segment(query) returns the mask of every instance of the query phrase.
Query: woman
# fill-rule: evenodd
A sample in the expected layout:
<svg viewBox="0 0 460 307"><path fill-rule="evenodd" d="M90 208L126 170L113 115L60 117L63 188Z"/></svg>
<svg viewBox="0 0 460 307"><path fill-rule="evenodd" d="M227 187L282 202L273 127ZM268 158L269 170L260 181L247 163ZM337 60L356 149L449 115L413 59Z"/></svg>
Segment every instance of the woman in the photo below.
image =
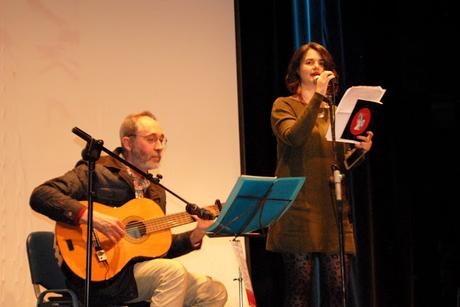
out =
<svg viewBox="0 0 460 307"><path fill-rule="evenodd" d="M323 307L343 306L339 242L339 231L334 187L330 183L333 167L343 168L344 155L347 150L346 146L337 142L334 149L331 142L326 140L326 133L330 124L330 116L331 108L329 103L337 90L338 77L332 56L322 45L312 42L299 47L291 58L285 81L291 96L277 98L273 104L271 116L271 125L277 140L277 160L276 177L306 177L306 181L296 200L287 212L269 228L266 249L282 254L285 273L285 292L284 307L312 306L313 258L318 257L320 265L320 282L321 300ZM348 273L350 255L355 254L355 245L352 225L348 219L349 205L343 195L343 221L345 254L345 268ZM371 148L373 134L369 131L366 136L359 136L361 142L355 148L366 152ZM341 187L343 194L345 194L345 187Z"/></svg>

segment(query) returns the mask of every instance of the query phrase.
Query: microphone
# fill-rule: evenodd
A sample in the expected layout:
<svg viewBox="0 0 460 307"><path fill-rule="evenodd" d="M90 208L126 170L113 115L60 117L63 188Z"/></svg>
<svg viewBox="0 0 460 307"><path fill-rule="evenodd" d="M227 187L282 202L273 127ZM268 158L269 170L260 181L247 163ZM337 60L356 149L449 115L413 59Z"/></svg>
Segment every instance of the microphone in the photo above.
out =
<svg viewBox="0 0 460 307"><path fill-rule="evenodd" d="M211 212L205 209L201 208L194 204L190 203L188 203L186 207L186 212L192 215L196 215L202 219L211 220L215 219L215 215Z"/></svg>
<svg viewBox="0 0 460 307"><path fill-rule="evenodd" d="M336 86L338 85L336 77L335 76L329 81L328 86L326 91L326 95L324 95L328 98L325 101L329 104L335 104L334 99L336 91ZM316 85L320 77L320 75L316 75L313 79L313 83Z"/></svg>
<svg viewBox="0 0 460 307"><path fill-rule="evenodd" d="M88 142L91 142L93 138L88 134L82 130L77 127L74 127L72 130L72 132L84 140Z"/></svg>
<svg viewBox="0 0 460 307"><path fill-rule="evenodd" d="M335 86L337 83L335 76L333 76L335 77L331 79L328 84L328 91L331 86ZM317 75L315 76L314 77L313 82L316 86L318 79L319 81L320 76L321 75Z"/></svg>
<svg viewBox="0 0 460 307"><path fill-rule="evenodd" d="M330 105L333 104L333 98L335 91L336 79L334 75L334 78L329 81L324 101ZM318 75L314 76L313 83L316 85L320 77L321 76Z"/></svg>

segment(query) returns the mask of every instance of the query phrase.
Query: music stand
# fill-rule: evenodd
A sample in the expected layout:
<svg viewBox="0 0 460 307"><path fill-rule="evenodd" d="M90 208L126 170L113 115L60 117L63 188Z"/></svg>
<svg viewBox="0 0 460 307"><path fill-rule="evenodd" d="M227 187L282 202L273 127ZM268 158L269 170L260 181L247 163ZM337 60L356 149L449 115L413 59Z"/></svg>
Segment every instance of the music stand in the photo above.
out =
<svg viewBox="0 0 460 307"><path fill-rule="evenodd" d="M254 231L267 227L283 215L285 211L289 208L303 185L305 181L305 177L267 177L242 175L238 179L231 192L221 212L213 225L207 229L208 236L238 236L250 234Z"/></svg>
<svg viewBox="0 0 460 307"><path fill-rule="evenodd" d="M238 179L231 192L221 212L213 225L207 229L208 237L234 236L233 242L239 236L250 236L259 235L253 232L267 227L282 216L292 204L305 181L305 177L284 177L280 178L242 175ZM240 306L243 306L242 289L242 281L241 268L239 268L239 276L240 302ZM248 296L250 303L252 299L255 307L255 299Z"/></svg>

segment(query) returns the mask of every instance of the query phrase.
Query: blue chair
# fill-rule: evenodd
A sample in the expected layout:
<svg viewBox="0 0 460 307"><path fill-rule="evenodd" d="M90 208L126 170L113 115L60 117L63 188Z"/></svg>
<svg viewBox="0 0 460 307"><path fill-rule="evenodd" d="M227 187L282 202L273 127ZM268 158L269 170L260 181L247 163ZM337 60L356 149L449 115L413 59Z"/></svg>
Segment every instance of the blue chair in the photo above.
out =
<svg viewBox="0 0 460 307"><path fill-rule="evenodd" d="M75 292L67 288L64 276L60 269L54 254L54 233L49 231L37 231L29 234L26 241L26 246L29 266L32 282L37 300L36 307L55 306L64 306L79 307L80 303Z"/></svg>
<svg viewBox="0 0 460 307"><path fill-rule="evenodd" d="M60 268L55 257L54 242L54 233L50 231L36 231L29 234L26 241L26 246L28 259L32 282L37 300L37 307L53 306L54 307L79 307L84 305L79 301L75 292L67 287L65 277ZM151 305L147 302L141 302L137 303L125 304L122 306L110 306L113 307L147 307Z"/></svg>

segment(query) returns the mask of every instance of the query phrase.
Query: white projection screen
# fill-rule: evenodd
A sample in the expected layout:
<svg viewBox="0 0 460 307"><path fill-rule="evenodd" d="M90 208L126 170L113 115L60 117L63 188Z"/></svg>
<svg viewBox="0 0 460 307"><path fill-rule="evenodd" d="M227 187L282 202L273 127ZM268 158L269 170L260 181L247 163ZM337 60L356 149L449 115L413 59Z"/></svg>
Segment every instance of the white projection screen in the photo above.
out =
<svg viewBox="0 0 460 307"><path fill-rule="evenodd" d="M240 173L235 32L233 0L90 0L0 0L0 194L0 228L2 247L0 251L0 306L33 306L35 302L26 256L25 244L27 235L34 230L55 230L53 221L32 211L29 206L29 194L35 186L72 168L81 155L85 142L71 132L76 127L103 141L106 148L111 149L119 145L118 130L122 119L129 113L150 110L157 116L167 135L168 143L160 171L163 176L161 183L188 201L202 206L211 205L217 198L224 202ZM229 298L227 306L238 306L240 298L237 263L228 238L206 238L203 248L179 259L189 270L208 274L222 281L227 287ZM168 193L168 213L185 211L185 204ZM195 225L190 224L174 231L182 231ZM244 293L243 303L248 304Z"/></svg>

